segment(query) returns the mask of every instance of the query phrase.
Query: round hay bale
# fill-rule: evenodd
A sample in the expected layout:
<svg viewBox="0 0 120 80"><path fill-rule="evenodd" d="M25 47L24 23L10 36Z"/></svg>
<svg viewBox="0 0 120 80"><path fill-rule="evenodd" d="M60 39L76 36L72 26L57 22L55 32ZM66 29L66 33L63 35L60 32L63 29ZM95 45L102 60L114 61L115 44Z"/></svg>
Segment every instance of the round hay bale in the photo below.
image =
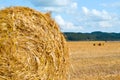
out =
<svg viewBox="0 0 120 80"><path fill-rule="evenodd" d="M58 26L53 19L52 20L49 14L47 14L41 13L32 9L25 7L11 7L1 10L0 11L0 80L67 80L68 74L69 57L68 50L65 39L63 35L60 31L58 27Z"/></svg>

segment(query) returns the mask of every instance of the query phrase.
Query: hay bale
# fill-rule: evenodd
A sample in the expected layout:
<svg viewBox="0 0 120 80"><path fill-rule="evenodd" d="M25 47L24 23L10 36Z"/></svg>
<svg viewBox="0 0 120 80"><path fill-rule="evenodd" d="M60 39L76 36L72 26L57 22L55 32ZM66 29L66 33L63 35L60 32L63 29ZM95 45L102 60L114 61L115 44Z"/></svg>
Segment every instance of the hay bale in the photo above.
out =
<svg viewBox="0 0 120 80"><path fill-rule="evenodd" d="M95 44L94 42L93 46L97 45Z"/></svg>
<svg viewBox="0 0 120 80"><path fill-rule="evenodd" d="M66 45L66 42L63 35L60 31L57 24L55 22L50 16L49 14L44 14L29 8L25 7L11 7L3 10L0 10L0 80L67 80L68 72L69 56L68 55L68 49Z"/></svg>
<svg viewBox="0 0 120 80"><path fill-rule="evenodd" d="M98 46L101 46L103 44L99 43L98 42Z"/></svg>

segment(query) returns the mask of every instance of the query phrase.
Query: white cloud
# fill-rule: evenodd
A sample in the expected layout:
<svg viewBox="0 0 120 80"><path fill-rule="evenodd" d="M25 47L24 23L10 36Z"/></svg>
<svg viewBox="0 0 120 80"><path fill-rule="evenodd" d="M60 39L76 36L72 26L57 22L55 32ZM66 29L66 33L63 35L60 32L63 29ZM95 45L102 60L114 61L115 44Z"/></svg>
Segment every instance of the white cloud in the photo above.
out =
<svg viewBox="0 0 120 80"><path fill-rule="evenodd" d="M107 11L103 10L101 11L94 9L91 10L86 7L82 7L82 11L84 15L85 13L85 17L86 15L87 17L92 19L93 20L108 20L112 19L112 17Z"/></svg>
<svg viewBox="0 0 120 80"><path fill-rule="evenodd" d="M54 8L56 7L43 7L42 10L45 11L49 11L58 13L63 12L63 9L59 7Z"/></svg>
<svg viewBox="0 0 120 80"><path fill-rule="evenodd" d="M77 9L78 5L76 2L74 2L71 4L71 8L76 9Z"/></svg>
<svg viewBox="0 0 120 80"><path fill-rule="evenodd" d="M83 13L87 15L88 13L89 15L89 11L86 7L82 7L82 9Z"/></svg>
<svg viewBox="0 0 120 80"><path fill-rule="evenodd" d="M36 6L46 6L44 7L49 6L51 7L52 6L65 6L69 4L70 2L70 0L62 0L62 3L61 0L30 0L31 2L32 3Z"/></svg>
<svg viewBox="0 0 120 80"><path fill-rule="evenodd" d="M104 28L108 27L112 27L113 25L108 21L101 21L99 22L99 26L100 26Z"/></svg>
<svg viewBox="0 0 120 80"><path fill-rule="evenodd" d="M63 25L61 26L65 25L65 21L63 19L60 15L56 15L58 16L55 16L55 20L60 24L58 25Z"/></svg>
<svg viewBox="0 0 120 80"><path fill-rule="evenodd" d="M107 3L102 3L101 5L104 7L120 7L120 0L119 2Z"/></svg>
<svg viewBox="0 0 120 80"><path fill-rule="evenodd" d="M94 8L91 12L93 15L97 16L101 16L102 14L103 13L95 9Z"/></svg>
<svg viewBox="0 0 120 80"><path fill-rule="evenodd" d="M0 5L0 10L5 9L7 7L1 6Z"/></svg>
<svg viewBox="0 0 120 80"><path fill-rule="evenodd" d="M33 5L38 7L42 7L39 9L46 12L47 11L48 11L60 13L65 13L70 14L75 13L75 11L78 7L78 6L77 2L73 2L72 0L61 0L63 1L59 0L30 0Z"/></svg>
<svg viewBox="0 0 120 80"><path fill-rule="evenodd" d="M82 13L78 15L80 16L76 19L81 23L81 25L85 27L98 28L110 28L115 26L119 26L120 24L120 19L119 15L114 14L106 11L107 10L99 10L93 9L89 9L86 7L82 7Z"/></svg>
<svg viewBox="0 0 120 80"><path fill-rule="evenodd" d="M55 16L55 19L60 26L62 30L62 31L67 32L80 32L83 28L80 26L75 26L74 23L66 21L59 15Z"/></svg>
<svg viewBox="0 0 120 80"><path fill-rule="evenodd" d="M65 13L72 15L76 14L77 13L78 5L76 2L71 2L71 4L65 8L64 7Z"/></svg>
<svg viewBox="0 0 120 80"><path fill-rule="evenodd" d="M92 10L92 15L98 17L102 20L111 20L112 18L112 16L106 11L105 10L99 11L95 9Z"/></svg>

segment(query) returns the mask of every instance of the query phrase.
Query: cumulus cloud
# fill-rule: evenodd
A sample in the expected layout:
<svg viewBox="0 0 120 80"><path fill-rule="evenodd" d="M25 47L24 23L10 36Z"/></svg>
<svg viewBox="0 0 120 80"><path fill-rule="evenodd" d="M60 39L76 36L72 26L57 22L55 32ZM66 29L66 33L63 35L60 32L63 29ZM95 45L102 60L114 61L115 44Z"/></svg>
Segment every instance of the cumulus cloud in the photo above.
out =
<svg viewBox="0 0 120 80"><path fill-rule="evenodd" d="M73 15L77 13L78 5L79 4L75 2L71 2L71 4L68 4L70 5L65 8L64 9L67 14L69 14Z"/></svg>
<svg viewBox="0 0 120 80"><path fill-rule="evenodd" d="M85 26L98 27L107 28L112 27L116 25L117 25L119 24L115 22L119 22L120 21L120 17L119 19L118 15L113 14L108 12L105 10L100 10L102 11L94 9L89 9L86 7L82 7L82 14L79 14L82 16L78 18L79 22L80 22Z"/></svg>
<svg viewBox="0 0 120 80"><path fill-rule="evenodd" d="M71 4L71 8L76 9L77 9L78 5L76 2L74 2Z"/></svg>
<svg viewBox="0 0 120 80"><path fill-rule="evenodd" d="M120 0L119 2L107 3L102 3L101 5L104 7L114 7L118 8L116 7L120 8Z"/></svg>
<svg viewBox="0 0 120 80"><path fill-rule="evenodd" d="M87 15L88 13L89 15L89 11L86 7L82 7L82 9L83 13Z"/></svg>
<svg viewBox="0 0 120 80"><path fill-rule="evenodd" d="M99 24L99 26L104 27L102 28L107 27L112 27L113 25L108 21L100 21Z"/></svg>
<svg viewBox="0 0 120 80"><path fill-rule="evenodd" d="M105 10L90 9L85 6L84 6L80 9L78 9L78 3L72 0L61 0L63 1L59 0L30 0L32 4L33 4L38 7L42 7L40 9L43 11L52 11L53 13L55 12L54 16L53 16L60 26L62 30L62 31L66 32L70 31L71 32L75 32L73 31L77 32L82 30L83 32L84 30L85 29L92 29L90 30L95 29L93 30L102 28L106 29L104 28L109 28L120 25L120 17L118 17L118 15L111 13ZM103 6L111 6L109 5L115 6L119 6L119 3L114 3L110 4L103 4ZM67 16L67 21L62 18L62 16L66 16L65 19ZM57 13L58 14L62 14L60 15L56 15L56 11ZM69 18L71 18L71 20L68 19ZM83 28L84 26L84 29Z"/></svg>
<svg viewBox="0 0 120 80"><path fill-rule="evenodd" d="M6 7L0 6L0 10L4 9Z"/></svg>
<svg viewBox="0 0 120 80"><path fill-rule="evenodd" d="M82 10L83 14L86 14L84 15L92 19L93 20L97 20L95 21L99 20L97 21L102 20L111 20L112 18L111 13L110 15L107 11L103 10L101 11L94 9L91 10L86 7L82 7Z"/></svg>
<svg viewBox="0 0 120 80"><path fill-rule="evenodd" d="M80 32L83 28L80 26L76 26L74 23L66 21L59 15L55 16L55 19L60 26L63 32Z"/></svg>
<svg viewBox="0 0 120 80"><path fill-rule="evenodd" d="M41 7L41 10L44 11L50 11L59 13L63 12L61 13L70 13L68 14L73 13L74 13L77 8L78 8L78 4L77 3L72 1L73 0L61 0L63 1L59 0L30 0L33 5L39 7Z"/></svg>
<svg viewBox="0 0 120 80"><path fill-rule="evenodd" d="M70 2L70 0L62 0L62 3L61 0L30 0L31 2L32 3L36 6L46 6L44 7L49 6L59 6L57 7L61 6L65 6L69 4Z"/></svg>
<svg viewBox="0 0 120 80"><path fill-rule="evenodd" d="M43 7L42 10L45 11L49 11L53 12L60 13L64 11L62 8L58 7Z"/></svg>

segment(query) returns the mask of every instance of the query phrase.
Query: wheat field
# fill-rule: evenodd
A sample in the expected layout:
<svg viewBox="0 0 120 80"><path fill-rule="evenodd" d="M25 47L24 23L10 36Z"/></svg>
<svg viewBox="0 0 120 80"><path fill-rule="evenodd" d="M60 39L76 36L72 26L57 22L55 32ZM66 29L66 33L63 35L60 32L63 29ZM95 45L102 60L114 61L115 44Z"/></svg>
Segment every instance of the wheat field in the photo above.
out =
<svg viewBox="0 0 120 80"><path fill-rule="evenodd" d="M98 42L90 41L91 42L87 41L89 42L68 42L68 43L70 50L71 66L71 72L70 76L71 80L120 80L120 42L106 42L102 41Z"/></svg>

